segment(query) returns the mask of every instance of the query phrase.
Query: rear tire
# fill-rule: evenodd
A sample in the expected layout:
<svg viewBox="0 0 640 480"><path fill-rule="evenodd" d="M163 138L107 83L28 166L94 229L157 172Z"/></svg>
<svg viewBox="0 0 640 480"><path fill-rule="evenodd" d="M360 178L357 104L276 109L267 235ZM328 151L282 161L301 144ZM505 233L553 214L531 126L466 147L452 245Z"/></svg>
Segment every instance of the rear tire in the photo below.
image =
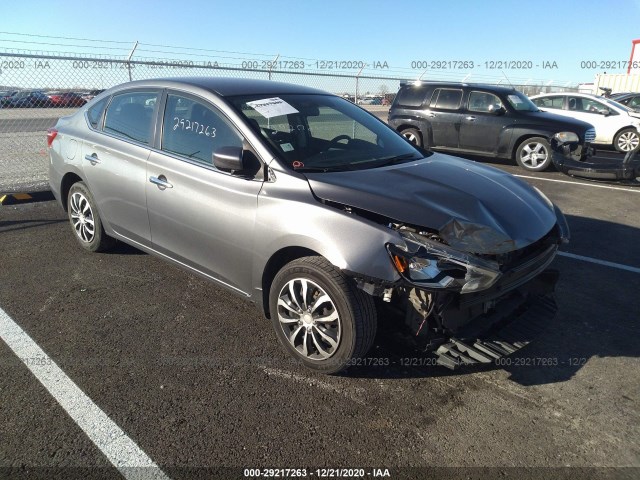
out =
<svg viewBox="0 0 640 480"><path fill-rule="evenodd" d="M84 182L77 182L71 186L68 195L67 207L68 211L68 217L76 239L83 248L88 251L93 252L107 251L115 246L116 240L106 234L103 227L93 196Z"/></svg>
<svg viewBox="0 0 640 480"><path fill-rule="evenodd" d="M519 166L529 171L544 171L552 164L552 153L549 142L543 137L532 137L523 141L516 150L515 159Z"/></svg>
<svg viewBox="0 0 640 480"><path fill-rule="evenodd" d="M423 147L423 141L422 136L419 130L413 128L409 128L401 131L401 135L406 139L419 147Z"/></svg>
<svg viewBox="0 0 640 480"><path fill-rule="evenodd" d="M377 316L373 298L356 287L351 280L322 257L311 256L294 260L283 267L275 277L270 288L269 300L272 323L278 339L285 350L309 369L326 374L334 374L353 364L355 359L364 357L372 346L377 328Z"/></svg>

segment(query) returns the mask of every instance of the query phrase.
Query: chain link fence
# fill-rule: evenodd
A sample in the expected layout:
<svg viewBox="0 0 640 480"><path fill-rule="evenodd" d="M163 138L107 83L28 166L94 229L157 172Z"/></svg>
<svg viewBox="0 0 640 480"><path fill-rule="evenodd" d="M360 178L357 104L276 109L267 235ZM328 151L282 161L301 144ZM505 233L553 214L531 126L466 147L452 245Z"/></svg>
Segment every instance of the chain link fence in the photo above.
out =
<svg viewBox="0 0 640 480"><path fill-rule="evenodd" d="M13 53L0 53L0 194L24 191L46 190L48 174L46 143L46 130L56 124L58 118L71 114L100 91L131 80L185 76L205 76L265 79L299 84L324 90L342 96L361 105L386 119L388 106L402 82L413 78L393 76L377 76L301 69L295 62L286 62L283 69L270 68L276 62L249 62L251 68L240 68L236 66L222 66L215 62L183 60L127 60L112 58ZM573 91L577 89L559 86L526 84L513 86L527 95L555 91Z"/></svg>

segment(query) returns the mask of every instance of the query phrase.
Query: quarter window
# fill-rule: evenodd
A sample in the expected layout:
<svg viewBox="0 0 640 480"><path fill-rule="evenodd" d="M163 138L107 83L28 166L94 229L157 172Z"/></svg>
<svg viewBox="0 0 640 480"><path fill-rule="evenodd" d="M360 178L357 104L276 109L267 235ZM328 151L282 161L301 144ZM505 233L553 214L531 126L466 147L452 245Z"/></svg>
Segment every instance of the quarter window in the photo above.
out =
<svg viewBox="0 0 640 480"><path fill-rule="evenodd" d="M114 96L112 101L107 109L105 122L104 131L121 137L139 142L148 145L150 141L153 113L158 94L155 92L131 92Z"/></svg>
<svg viewBox="0 0 640 480"><path fill-rule="evenodd" d="M414 107L421 106L425 99L426 94L428 90L425 86L408 86L401 89L398 95L396 103L399 105L406 106Z"/></svg>
<svg viewBox="0 0 640 480"><path fill-rule="evenodd" d="M90 124L92 128L97 129L99 128L99 123L108 99L108 97L101 100L87 110L87 117Z"/></svg>
<svg viewBox="0 0 640 480"><path fill-rule="evenodd" d="M469 93L468 108L469 111L480 112L491 112L491 106L497 105L501 107L503 106L501 100L496 95L485 92L473 91Z"/></svg>
<svg viewBox="0 0 640 480"><path fill-rule="evenodd" d="M430 106L432 108L455 110L459 108L462 100L462 90L454 89L446 89L442 88L440 89L436 89L431 99Z"/></svg>
<svg viewBox="0 0 640 480"><path fill-rule="evenodd" d="M212 158L213 152L222 147L234 146L243 147L243 139L237 131L221 114L205 104L187 97L169 94L167 100L164 116L164 123L162 139L162 150L189 158L207 165L213 165Z"/></svg>

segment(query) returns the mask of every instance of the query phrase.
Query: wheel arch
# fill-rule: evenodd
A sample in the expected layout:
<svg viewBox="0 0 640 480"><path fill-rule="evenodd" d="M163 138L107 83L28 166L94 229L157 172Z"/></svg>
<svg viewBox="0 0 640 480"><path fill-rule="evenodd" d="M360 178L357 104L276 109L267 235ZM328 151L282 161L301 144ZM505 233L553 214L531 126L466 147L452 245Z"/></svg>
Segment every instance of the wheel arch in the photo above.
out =
<svg viewBox="0 0 640 480"><path fill-rule="evenodd" d="M519 147L522 143L528 139L536 137L540 137L545 138L550 143L550 135L545 132L528 132L522 134L519 136L515 137L511 150L511 159L514 160L516 159L516 154Z"/></svg>
<svg viewBox="0 0 640 480"><path fill-rule="evenodd" d="M72 185L78 182L84 181L84 179L74 172L67 172L63 177L61 181L60 192L60 201L65 212L68 211L68 195Z"/></svg>
<svg viewBox="0 0 640 480"><path fill-rule="evenodd" d="M319 253L307 247L293 246L288 246L276 251L268 260L263 271L261 283L262 291L262 306L263 312L266 318L270 318L269 298L271 285L277 273L288 263L299 258L310 256L319 256L327 259Z"/></svg>

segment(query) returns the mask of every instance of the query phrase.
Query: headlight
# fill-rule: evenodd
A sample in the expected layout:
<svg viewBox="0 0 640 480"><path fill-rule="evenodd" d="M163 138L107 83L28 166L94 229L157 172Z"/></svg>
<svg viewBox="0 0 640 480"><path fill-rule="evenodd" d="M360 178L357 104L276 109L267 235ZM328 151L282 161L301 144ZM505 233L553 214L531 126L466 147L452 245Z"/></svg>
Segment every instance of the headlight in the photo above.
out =
<svg viewBox="0 0 640 480"><path fill-rule="evenodd" d="M399 230L407 245L407 250L391 244L387 246L395 267L402 276L412 283L426 288L458 290L462 293L469 293L487 289L494 285L501 275L498 263L455 250L445 245L409 231Z"/></svg>
<svg viewBox="0 0 640 480"><path fill-rule="evenodd" d="M573 132L559 132L554 135L554 137L560 144L569 143L577 143L579 142L579 138L577 134Z"/></svg>

